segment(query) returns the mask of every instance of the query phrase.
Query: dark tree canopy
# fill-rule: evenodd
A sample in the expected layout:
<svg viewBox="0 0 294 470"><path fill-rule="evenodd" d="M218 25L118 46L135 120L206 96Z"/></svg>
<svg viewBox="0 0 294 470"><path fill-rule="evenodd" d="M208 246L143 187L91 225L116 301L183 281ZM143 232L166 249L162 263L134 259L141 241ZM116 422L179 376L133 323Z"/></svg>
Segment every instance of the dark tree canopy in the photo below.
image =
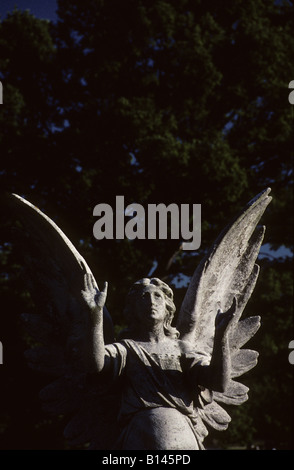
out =
<svg viewBox="0 0 294 470"><path fill-rule="evenodd" d="M0 23L0 79L3 85L4 102L0 107L1 190L21 194L42 209L59 224L87 260L99 282L108 280L110 287L108 307L119 329L123 324L122 311L126 293L132 282L148 274L154 263L157 267L154 274L174 284L176 301L182 299L184 291L175 281L191 275L201 257L224 226L251 198L270 185L274 199L262 220L267 227L265 241L275 250L281 247L293 249L293 108L288 100L288 84L294 77L293 56L293 5L291 1L229 0L222 1L102 0L58 0L58 22L54 24L17 10ZM236 411L237 423L219 438L220 446L260 442L283 448L293 447L289 409L293 400L292 376L293 368L288 361L288 343L294 338L292 309L292 266L290 257L277 258L274 252L259 260L261 273L254 297L247 308L263 317L263 325L257 339L261 363L249 377L251 394L248 404ZM33 300L24 285L20 262L11 240L10 227L15 223L2 206L0 248L2 313L0 320L0 337L6 357L0 370L5 386L0 388L8 406L1 402L0 441L2 448L39 446L58 447L65 445L54 430L62 427L58 419L48 424L38 405L37 392L45 379L29 371L23 358L23 351L28 340L19 323L19 313L34 309ZM95 240L92 232L95 219L92 213L95 205L103 202L114 206L116 195L124 195L126 205L135 201L146 207L150 203L202 204L202 243L198 252L181 252L176 240ZM17 399L17 389L28 376L32 384L23 391L25 409ZM14 433L17 421L25 423ZM30 429L31 439L22 437ZM17 367L20 373L16 376L11 369Z"/></svg>

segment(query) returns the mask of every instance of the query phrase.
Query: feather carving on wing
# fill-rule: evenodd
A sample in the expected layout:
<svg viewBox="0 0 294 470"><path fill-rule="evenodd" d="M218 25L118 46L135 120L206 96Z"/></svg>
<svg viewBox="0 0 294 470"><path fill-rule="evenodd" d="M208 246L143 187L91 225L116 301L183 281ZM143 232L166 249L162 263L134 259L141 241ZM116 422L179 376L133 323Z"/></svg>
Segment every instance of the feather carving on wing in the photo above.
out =
<svg viewBox="0 0 294 470"><path fill-rule="evenodd" d="M199 438L201 442L207 434L206 424L217 430L225 430L232 419L220 404L240 405L248 399L248 387L235 380L255 366L257 362L258 352L242 348L254 335L260 326L260 316L254 316L241 319L242 314L255 286L259 272L259 267L256 262L264 236L265 227L256 227L259 221L271 199L269 188L252 199L241 213L226 227L216 240L206 256L201 261L193 275L182 304L178 317L177 328L180 332L182 339L190 342L195 351L202 353L209 363L213 346L215 320L218 310L227 311L236 297L237 303L237 309L232 324L229 340L231 359L231 371L229 385L224 393L202 390L199 397L198 414L200 418L198 425Z"/></svg>

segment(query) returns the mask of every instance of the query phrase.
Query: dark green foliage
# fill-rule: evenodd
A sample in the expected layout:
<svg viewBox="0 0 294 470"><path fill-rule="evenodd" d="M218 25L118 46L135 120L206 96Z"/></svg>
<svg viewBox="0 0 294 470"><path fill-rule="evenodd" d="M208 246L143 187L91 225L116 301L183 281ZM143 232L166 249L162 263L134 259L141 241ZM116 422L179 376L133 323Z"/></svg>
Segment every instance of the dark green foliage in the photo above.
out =
<svg viewBox="0 0 294 470"><path fill-rule="evenodd" d="M124 325L122 313L125 296L133 281L147 275L155 261L159 264L154 274L171 282L183 275L191 275L203 253L225 225L251 198L268 186L272 187L273 200L261 222L267 225L265 241L277 250L281 245L291 249L293 244L292 166L293 162L293 108L288 101L288 83L294 79L293 56L293 2L252 0L245 1L161 0L89 0L79 1L59 0L59 21L55 24L37 19L27 13L16 11L0 24L0 77L4 92L4 104L0 106L1 189L21 194L41 208L58 223L87 260L100 284L109 281L108 305L118 329ZM254 341L260 356L259 365L247 374L245 383L250 387L250 401L231 412L233 419L228 431L216 435L220 446L270 442L276 447L292 448L290 407L293 400L293 368L288 361L288 343L294 339L292 305L292 267L289 259L268 258L261 260L261 275L245 314L261 314L263 324ZM4 365L0 366L1 392L0 444L2 448L59 448L65 445L54 430L63 427L59 419L50 419L41 413L37 395L45 378L28 371L22 355L27 339L19 323L19 313L34 310L33 300L26 289L16 251L12 250L9 215L2 206L1 221L1 303L0 336L4 351ZM179 244L173 240L162 241L134 240L95 240L92 231L95 220L92 214L95 205L104 202L114 205L116 195L125 195L125 203L202 203L202 245L197 253L178 252ZM178 288L174 292L178 309L186 289ZM15 432L17 421L24 423L19 433ZM168 261L174 256L173 262L167 270Z"/></svg>

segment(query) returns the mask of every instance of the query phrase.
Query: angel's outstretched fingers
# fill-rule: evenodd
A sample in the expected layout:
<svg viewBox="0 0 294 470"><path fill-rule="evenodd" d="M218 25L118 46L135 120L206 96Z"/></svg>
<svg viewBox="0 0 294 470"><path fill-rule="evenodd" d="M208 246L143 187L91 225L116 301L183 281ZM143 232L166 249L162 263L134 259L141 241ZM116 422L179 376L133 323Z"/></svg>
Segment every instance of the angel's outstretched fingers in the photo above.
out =
<svg viewBox="0 0 294 470"><path fill-rule="evenodd" d="M92 290L96 291L100 289L97 289L97 288L94 277L90 272L89 274L89 282Z"/></svg>
<svg viewBox="0 0 294 470"><path fill-rule="evenodd" d="M215 320L215 326L219 331L223 330L224 332L229 327L235 315L236 307L236 301L235 296L233 302L231 306L228 310L224 312L220 309L218 309L217 314Z"/></svg>
<svg viewBox="0 0 294 470"><path fill-rule="evenodd" d="M84 274L84 289L88 288L87 287L87 274Z"/></svg>
<svg viewBox="0 0 294 470"><path fill-rule="evenodd" d="M87 277L85 276L87 276L85 273L84 278L84 289L81 290L81 292L83 296L84 298L88 289L87 288Z"/></svg>
<svg viewBox="0 0 294 470"><path fill-rule="evenodd" d="M235 295L233 298L232 304L229 310L230 312L234 314L236 312L238 304L237 302L237 298Z"/></svg>
<svg viewBox="0 0 294 470"><path fill-rule="evenodd" d="M89 272L89 277L90 285L92 289L96 289L96 285L94 277L91 272L90 274Z"/></svg>
<svg viewBox="0 0 294 470"><path fill-rule="evenodd" d="M220 307L217 311L217 314L215 318L215 323L218 323L221 318L223 317L224 313L222 309Z"/></svg>
<svg viewBox="0 0 294 470"><path fill-rule="evenodd" d="M106 281L105 280L103 291L102 291L106 296L107 294L108 286L108 282Z"/></svg>
<svg viewBox="0 0 294 470"><path fill-rule="evenodd" d="M233 301L229 309L225 312L225 316L226 316L228 322L230 322L234 317L236 312L237 306L237 300L235 296L234 295Z"/></svg>
<svg viewBox="0 0 294 470"><path fill-rule="evenodd" d="M87 291L89 291L91 288L90 278L89 275L90 277L89 273L87 273L84 275L85 289Z"/></svg>

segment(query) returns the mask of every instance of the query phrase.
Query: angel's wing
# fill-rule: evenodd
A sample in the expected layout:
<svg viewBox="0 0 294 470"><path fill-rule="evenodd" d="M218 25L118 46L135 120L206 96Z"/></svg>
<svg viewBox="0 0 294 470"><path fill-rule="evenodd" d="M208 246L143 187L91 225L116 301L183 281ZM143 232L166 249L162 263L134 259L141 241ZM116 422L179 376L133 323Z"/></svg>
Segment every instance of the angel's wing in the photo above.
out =
<svg viewBox="0 0 294 470"><path fill-rule="evenodd" d="M92 273L86 262L66 236L54 222L36 207L16 194L9 196L8 203L15 216L14 232L19 233L21 250L26 275L29 281L38 313L34 314L24 314L23 318L28 331L40 345L25 352L30 367L54 377L54 381L40 392L45 409L55 414L71 413L75 416L68 425L65 434L71 443L78 444L99 439L100 433L98 427L102 428L102 434L106 435L106 426L103 415L105 395L102 384L91 383L88 376L89 366L89 314L81 292L84 287L84 273ZM111 317L105 307L104 312L104 334L106 344L114 341ZM116 408L112 402L112 409ZM111 400L110 393L107 398Z"/></svg>
<svg viewBox="0 0 294 470"><path fill-rule="evenodd" d="M272 198L268 196L270 187L252 199L245 208L224 230L217 239L205 258L199 264L192 278L180 310L177 325L181 338L192 343L194 349L206 356L210 360L213 344L215 319L218 309L225 311L231 306L234 296L237 300L238 308L234 318L230 335L231 367L231 380L225 393L220 393L204 391L199 397L200 405L198 410L202 421L216 429L221 430L226 429L231 418L217 402L238 405L247 400L248 388L232 379L240 376L256 365L258 352L247 349L240 349L255 333L260 325L260 316L255 316L240 320L243 311L254 289L259 272L259 266L255 263L264 235L265 227L256 228L261 217ZM208 432L200 420L198 427L202 440Z"/></svg>

